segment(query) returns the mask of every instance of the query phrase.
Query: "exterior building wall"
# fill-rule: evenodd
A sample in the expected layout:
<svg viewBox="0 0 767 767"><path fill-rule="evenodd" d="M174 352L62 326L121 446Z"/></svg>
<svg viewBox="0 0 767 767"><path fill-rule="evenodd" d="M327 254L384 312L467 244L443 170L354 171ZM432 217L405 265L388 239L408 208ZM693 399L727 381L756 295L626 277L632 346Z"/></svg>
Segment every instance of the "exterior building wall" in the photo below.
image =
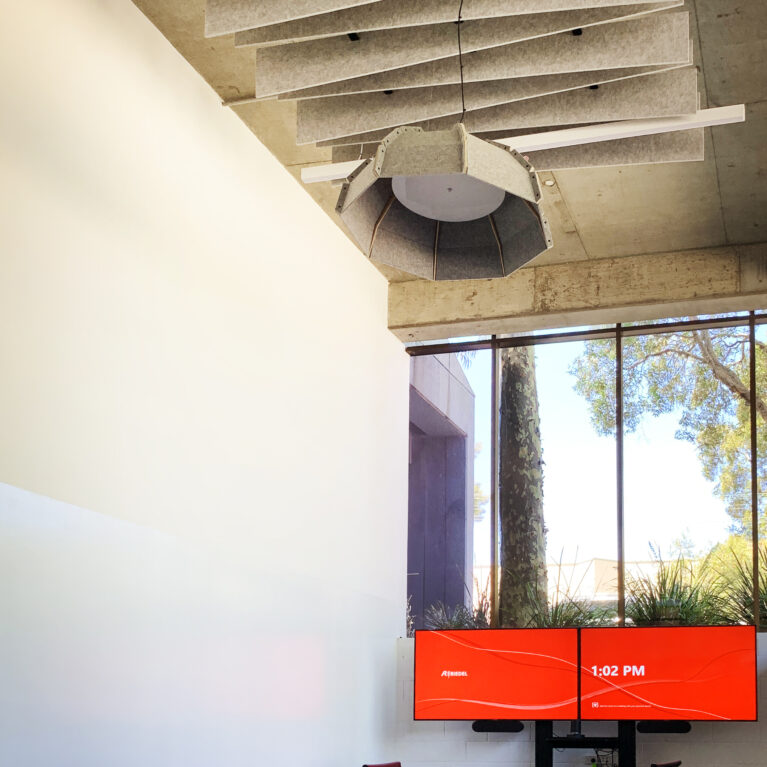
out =
<svg viewBox="0 0 767 767"><path fill-rule="evenodd" d="M473 578L473 503L474 395L456 356L452 355L426 356L411 358L408 556L408 591L415 628L423 628L423 615L428 607L440 601L449 607L470 603Z"/></svg>

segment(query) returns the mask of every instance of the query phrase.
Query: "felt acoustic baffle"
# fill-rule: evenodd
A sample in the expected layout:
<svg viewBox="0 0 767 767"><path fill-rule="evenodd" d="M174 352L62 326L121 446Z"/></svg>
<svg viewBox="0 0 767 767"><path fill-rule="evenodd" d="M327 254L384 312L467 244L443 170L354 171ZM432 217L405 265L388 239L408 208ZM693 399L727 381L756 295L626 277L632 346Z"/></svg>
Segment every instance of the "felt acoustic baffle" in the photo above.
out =
<svg viewBox="0 0 767 767"><path fill-rule="evenodd" d="M376 23L352 24L350 11L333 14L338 19L345 19L344 29L331 33L322 33L320 24L323 17L312 17L291 23L258 28L235 35L235 45L241 47L252 45L269 45L300 42L340 36L409 28L426 28L456 22L456 7L442 1L439 13L424 12L420 5L414 4L398 15L387 17L381 3L354 9L357 16L368 15L377 19ZM463 30L467 36L481 34L487 28L500 29L502 23L519 30L519 40L531 37L624 18L630 18L682 5L684 0L645 0L640 2L595 8L584 8L545 13L509 14L503 2L488 7L489 15L468 16L463 8L461 12L462 21L467 25Z"/></svg>
<svg viewBox="0 0 767 767"><path fill-rule="evenodd" d="M703 128L685 131L673 132L593 143L577 146L527 152L523 155L539 171L553 171L577 168L621 166L625 165L699 161L704 159L704 133ZM348 145L332 147L332 162L339 162L368 159L374 155L378 147L377 142L360 145Z"/></svg>
<svg viewBox="0 0 767 767"><path fill-rule="evenodd" d="M355 160L365 160L375 155L380 143L381 139L386 137L391 130L373 141L353 144L332 145L332 162L339 162ZM488 141L497 141L503 138L510 138L516 136L528 136L547 132L548 129L539 129L527 130L521 129L519 130L503 131L503 135L491 132L484 134L478 134L478 137ZM577 126L570 125L566 126L560 126L557 130L563 127L570 128ZM423 125L417 127L427 130Z"/></svg>
<svg viewBox="0 0 767 767"><path fill-rule="evenodd" d="M207 0L205 16L205 36L210 37L228 34L256 27L273 24L381 1L382 0Z"/></svg>
<svg viewBox="0 0 767 767"><path fill-rule="evenodd" d="M395 90L390 93L376 92L353 95L299 100L297 107L297 143L302 144L392 128L405 123L417 124L446 117L453 123L459 121L464 107L468 115L475 111L540 97L655 73L683 66L674 64L667 66L630 67L524 78L514 78L467 84L462 91L460 85L453 85Z"/></svg>
<svg viewBox="0 0 767 767"><path fill-rule="evenodd" d="M534 165L537 171L553 171L577 168L605 167L646 164L699 161L704 159L704 130L702 128L688 131L671 132L567 147L530 152L525 154Z"/></svg>
<svg viewBox="0 0 767 767"><path fill-rule="evenodd" d="M343 186L336 209L363 252L373 260L428 279L447 280L505 276L524 265L552 245L546 221L539 209L540 191L532 166L514 151L471 136L461 124L449 130L429 132L409 127L396 128L381 143L375 155L350 176ZM403 204L395 193L396 178L403 176L468 177L492 186L501 192L500 205L487 214L470 220L447 221L421 215Z"/></svg>
<svg viewBox="0 0 767 767"><path fill-rule="evenodd" d="M695 112L698 104L697 73L694 67L679 69L605 83L596 88L587 87L467 113L465 122L467 129L473 133L511 129L602 122L617 120L662 117Z"/></svg>
<svg viewBox="0 0 767 767"><path fill-rule="evenodd" d="M650 18L576 30L579 34L565 33L468 53L361 77L353 77L335 82L280 94L279 98L301 98L394 90L462 83L491 82L495 80L641 66L652 66L691 63L688 14L664 14L655 25L646 23Z"/></svg>
<svg viewBox="0 0 767 767"><path fill-rule="evenodd" d="M387 136L389 132L377 132L373 134L362 134L366 136L376 136L373 138L354 142L350 141L346 143L318 142L317 146L326 147L332 147L333 152L344 150L353 156L338 158L342 160L354 159L359 155L361 147L371 147L373 151L366 155L362 154L361 159L365 159L373 155L377 150L380 141ZM499 132L488 132L474 135L487 141L495 141L516 136L527 136L554 130L576 127L575 125L567 125L548 128L507 130ZM441 121L432 121L410 127L419 127L424 130L436 130L441 128L430 128L429 125ZM333 153L333 161L338 160Z"/></svg>
<svg viewBox="0 0 767 767"><path fill-rule="evenodd" d="M337 163L357 160L361 161L369 159L376 153L378 146L377 142L352 145L332 146L332 162Z"/></svg>
<svg viewBox="0 0 767 767"><path fill-rule="evenodd" d="M469 132L477 134L513 135L513 131L528 131L549 126L559 128L572 125L623 120L671 116L696 112L698 106L697 73L694 67L683 68L609 83L594 89L590 87L517 102L499 107L467 112L464 123ZM319 146L354 145L380 141L388 131L376 131L317 142ZM415 126L428 130L444 130L456 121L449 117L427 121Z"/></svg>
<svg viewBox="0 0 767 767"><path fill-rule="evenodd" d="M647 16L625 21L627 11L620 7L616 9L601 9L464 22L461 26L461 48L464 55L464 80L472 81L557 72L669 63L687 61L689 46L689 13ZM456 24L449 23L368 33L353 41L345 36L260 48L256 60L256 96L266 97L352 78L364 77L396 69L398 75L414 74L405 69L424 63L453 58L457 52ZM541 61L531 69L528 61L549 56L555 60L548 64ZM410 87L440 83L399 83L395 87ZM648 13L658 6L627 6ZM574 56L570 69L563 68L563 58ZM479 75L470 73L473 66L481 70ZM581 35L569 34L572 29L581 30Z"/></svg>
<svg viewBox="0 0 767 767"><path fill-rule="evenodd" d="M383 0L375 3L271 25L266 25L235 33L236 46L261 45L282 42L293 42L341 35L448 22L456 20L456 5L444 0ZM461 15L465 21L481 19L621 6L631 6L650 5L646 0L586 0L580 3L569 0L555 0L536 2L500 2L496 0L464 0ZM655 0L658 7L670 7L683 5L683 0Z"/></svg>
<svg viewBox="0 0 767 767"><path fill-rule="evenodd" d="M387 0L207 0L206 35L235 33L234 44L257 46L254 97L296 101L296 143L333 148L333 157L344 161L372 157L393 129L404 125L448 134L458 121L468 133L488 140L566 127L636 119L683 116L697 109L697 77L692 61L689 13L680 10L684 0ZM701 157L701 132L689 130L677 136L639 137L538 151L529 155L537 168L556 169L689 160ZM398 205L394 203L377 230L382 242L414 243L407 213L398 213L401 229L392 229ZM380 190L356 204L358 215ZM429 270L420 261L411 265L414 274ZM435 243L427 237L421 245L430 253ZM442 261L441 275L448 273L447 261Z"/></svg>

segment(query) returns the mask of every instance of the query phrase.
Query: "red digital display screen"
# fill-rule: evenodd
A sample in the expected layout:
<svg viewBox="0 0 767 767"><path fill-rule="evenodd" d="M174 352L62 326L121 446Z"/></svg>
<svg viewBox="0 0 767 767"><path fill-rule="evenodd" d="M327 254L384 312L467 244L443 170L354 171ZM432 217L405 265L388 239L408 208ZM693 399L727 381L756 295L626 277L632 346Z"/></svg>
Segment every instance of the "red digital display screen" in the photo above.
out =
<svg viewBox="0 0 767 767"><path fill-rule="evenodd" d="M581 718L585 720L756 720L756 673L755 628L751 626L718 627L628 628L582 629L581 636Z"/></svg>
<svg viewBox="0 0 767 767"><path fill-rule="evenodd" d="M577 717L577 629L498 629L494 630L467 630L417 631L415 641L415 671L414 716L416 720L535 719L573 719Z"/></svg>
<svg viewBox="0 0 767 767"><path fill-rule="evenodd" d="M416 632L415 653L414 716L415 720L546 719L620 720L755 721L757 717L756 671L756 631L754 626L712 627L450 630Z"/></svg>

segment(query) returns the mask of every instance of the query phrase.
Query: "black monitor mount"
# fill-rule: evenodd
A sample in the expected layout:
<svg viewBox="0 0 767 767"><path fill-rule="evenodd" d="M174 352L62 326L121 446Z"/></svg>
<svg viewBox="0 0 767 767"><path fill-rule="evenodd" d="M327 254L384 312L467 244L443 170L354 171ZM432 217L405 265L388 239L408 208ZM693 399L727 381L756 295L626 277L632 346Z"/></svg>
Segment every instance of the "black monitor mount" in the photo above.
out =
<svg viewBox="0 0 767 767"><path fill-rule="evenodd" d="M554 749L614 749L618 751L618 763L623 767L636 767L636 730L634 721L626 721L618 722L618 736L587 736L582 733L580 720L571 721L571 731L566 736L555 736L553 730L553 721L549 720L535 722L535 767L553 767L553 755Z"/></svg>

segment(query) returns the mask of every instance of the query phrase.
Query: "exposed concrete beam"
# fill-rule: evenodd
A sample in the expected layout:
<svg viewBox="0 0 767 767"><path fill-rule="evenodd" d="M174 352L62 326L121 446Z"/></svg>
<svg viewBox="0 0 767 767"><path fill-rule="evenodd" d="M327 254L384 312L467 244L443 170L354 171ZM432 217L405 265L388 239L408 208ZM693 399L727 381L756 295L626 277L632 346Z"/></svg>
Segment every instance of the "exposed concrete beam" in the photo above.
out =
<svg viewBox="0 0 767 767"><path fill-rule="evenodd" d="M452 282L411 281L391 284L389 290L389 329L403 341L431 340L470 335L497 334L544 329L634 321L767 308L767 242L751 245L584 261L522 269L506 278Z"/></svg>

